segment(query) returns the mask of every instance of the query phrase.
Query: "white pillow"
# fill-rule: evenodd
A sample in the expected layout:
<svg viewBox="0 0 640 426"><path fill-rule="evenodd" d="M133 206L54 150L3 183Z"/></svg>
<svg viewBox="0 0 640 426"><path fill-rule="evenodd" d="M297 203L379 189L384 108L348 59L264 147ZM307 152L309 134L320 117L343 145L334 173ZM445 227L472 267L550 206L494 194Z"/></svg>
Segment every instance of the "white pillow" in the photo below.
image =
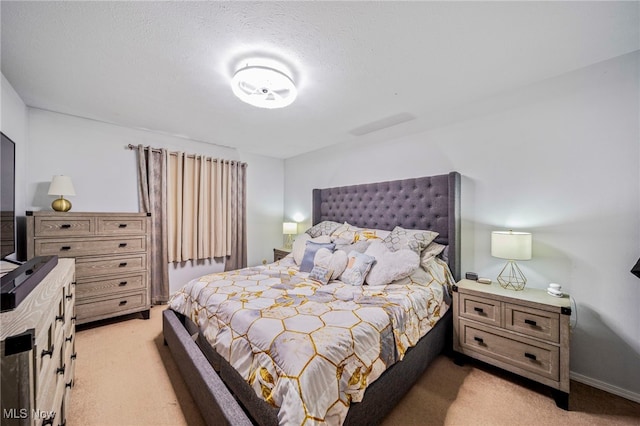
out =
<svg viewBox="0 0 640 426"><path fill-rule="evenodd" d="M314 260L314 266L319 266L328 270L331 271L331 275L330 280L335 280L343 273L347 266L348 258L346 251L338 250L333 253L327 249L323 248L316 252Z"/></svg>
<svg viewBox="0 0 640 426"><path fill-rule="evenodd" d="M320 243L330 243L330 236L320 236L313 239L309 234L303 233L296 237L293 243L292 250L293 255L296 265L300 265L304 256L306 246L306 242L309 241Z"/></svg>
<svg viewBox="0 0 640 426"><path fill-rule="evenodd" d="M384 285L411 275L419 266L420 262L420 256L412 250L408 249L402 249L394 252L390 251L384 243L380 241L373 241L365 253L365 254L375 257L376 261L367 275L366 280L367 284L372 285Z"/></svg>

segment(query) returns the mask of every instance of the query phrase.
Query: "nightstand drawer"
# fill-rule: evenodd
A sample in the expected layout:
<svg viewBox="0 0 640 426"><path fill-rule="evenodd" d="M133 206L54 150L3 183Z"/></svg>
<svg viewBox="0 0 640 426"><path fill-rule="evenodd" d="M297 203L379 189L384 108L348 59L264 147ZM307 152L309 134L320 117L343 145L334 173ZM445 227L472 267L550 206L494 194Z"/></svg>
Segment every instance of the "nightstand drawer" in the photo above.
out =
<svg viewBox="0 0 640 426"><path fill-rule="evenodd" d="M460 294L460 317L468 318L488 324L500 327L501 323L500 313L501 315L500 302L486 298L479 297L474 295Z"/></svg>
<svg viewBox="0 0 640 426"><path fill-rule="evenodd" d="M505 328L514 331L553 342L559 342L559 314L544 311L512 304L506 302L505 307Z"/></svg>
<svg viewBox="0 0 640 426"><path fill-rule="evenodd" d="M41 256L52 255L57 255L60 257L74 257L90 255L96 255L126 253L146 250L146 238L143 236L129 237L107 237L97 240L94 238L79 238L71 240L67 239L48 239L36 240L35 244L37 252Z"/></svg>
<svg viewBox="0 0 640 426"><path fill-rule="evenodd" d="M116 235L131 234L145 234L147 221L146 217L134 217L130 218L98 218L98 233L107 235L110 234Z"/></svg>
<svg viewBox="0 0 640 426"><path fill-rule="evenodd" d="M559 347L524 338L516 338L512 335L507 334L503 335L499 330L487 328L479 324L471 323L461 319L459 324L462 328L461 339L462 347L486 356L534 373L552 380L559 380Z"/></svg>
<svg viewBox="0 0 640 426"><path fill-rule="evenodd" d="M92 235L94 232L94 221L90 218L59 218L37 217L35 220L34 233L35 237L41 237L45 236L50 237L58 237L77 236Z"/></svg>

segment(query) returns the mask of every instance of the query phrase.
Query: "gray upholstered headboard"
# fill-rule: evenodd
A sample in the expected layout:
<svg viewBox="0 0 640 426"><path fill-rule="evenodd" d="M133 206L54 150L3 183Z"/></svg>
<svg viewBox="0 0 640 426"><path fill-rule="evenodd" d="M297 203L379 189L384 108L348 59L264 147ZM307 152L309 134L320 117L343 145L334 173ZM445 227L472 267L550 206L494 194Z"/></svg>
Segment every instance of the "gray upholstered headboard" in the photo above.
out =
<svg viewBox="0 0 640 426"><path fill-rule="evenodd" d="M460 280L460 173L450 172L450 174L373 183L313 190L313 208L312 217L313 225L325 220L345 222L358 227L391 230L397 225L407 229L417 229L430 230L440 233L435 241L448 246L448 262L455 279Z"/></svg>

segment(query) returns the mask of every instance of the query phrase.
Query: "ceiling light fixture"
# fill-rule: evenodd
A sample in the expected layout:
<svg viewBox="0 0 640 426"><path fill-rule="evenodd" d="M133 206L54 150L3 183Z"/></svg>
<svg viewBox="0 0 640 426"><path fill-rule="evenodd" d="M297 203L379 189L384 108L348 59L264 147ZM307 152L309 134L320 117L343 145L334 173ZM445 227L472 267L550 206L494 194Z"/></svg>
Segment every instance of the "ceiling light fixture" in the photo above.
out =
<svg viewBox="0 0 640 426"><path fill-rule="evenodd" d="M233 93L241 100L256 107L272 109L285 107L291 104L297 98L297 89L291 77L284 72L270 66L252 65L248 64L236 71L231 81Z"/></svg>

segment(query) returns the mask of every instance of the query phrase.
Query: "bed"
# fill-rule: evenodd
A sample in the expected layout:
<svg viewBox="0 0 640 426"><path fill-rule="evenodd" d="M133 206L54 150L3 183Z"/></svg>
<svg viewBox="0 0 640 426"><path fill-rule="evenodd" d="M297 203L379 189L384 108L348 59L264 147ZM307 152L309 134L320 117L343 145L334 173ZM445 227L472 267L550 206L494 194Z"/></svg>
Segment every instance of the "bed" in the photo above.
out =
<svg viewBox="0 0 640 426"><path fill-rule="evenodd" d="M292 306L319 306L318 297L327 298L329 304L342 303L364 303L356 313L372 312L371 324L383 317L393 323L392 332L381 333L380 341L393 341L393 347L379 343L380 352L372 355L367 371L342 371L351 368L348 363L331 363L330 367L338 366L337 383L355 382L356 388L345 398L342 392L326 418L317 417L313 408L308 408L309 401L323 398L301 398L306 415L301 418L275 406L291 407L298 403L290 398L284 403L279 395L291 392L276 392L273 382L278 373L272 369L250 367L267 355L277 359L277 345L265 349L245 344L228 348L212 343L226 340L216 317L191 295L205 293L208 299L215 301L222 286L221 282L231 277L238 282L239 277L260 279L291 276L300 285L295 270L297 266L290 256L275 264L206 277L188 284L173 296L173 305L163 313L163 330L164 338L206 422L213 425L341 424L378 424L407 392L431 362L451 341L451 309L447 309L434 321L423 317L414 328L394 320L403 312L384 303L386 316L375 317L373 308L382 307L379 301L369 302L380 295L376 286L363 286L357 290L338 281L325 285L307 284L303 277L304 290L311 289L309 293L284 300L281 296L293 294L293 288L280 280L273 288L259 289L279 300L284 312ZM443 175L313 190L312 225L330 222L344 223L360 229L394 231L398 227L409 230L430 230L438 234L433 242L445 246L440 262L444 259L453 280L460 279L460 176L456 171ZM303 382L302 375L291 380L289 375L278 366L279 377L278 384ZM231 355L242 345L253 348L253 355ZM320 358L325 365L328 358L319 350L309 358L308 366ZM314 378L315 388L329 389L322 379ZM180 312L185 304L193 304L197 309L190 312ZM215 305L220 319L226 315L221 305ZM403 282L389 288L388 297L397 288L401 289ZM281 346L289 351L297 349L295 338L292 346ZM325 315L322 322L326 328L332 328ZM405 286L416 294L413 281ZM371 377L365 386L361 377ZM282 322L286 325L287 317L283 313ZM259 298L247 302L262 303ZM314 326L314 333L324 332ZM247 303L241 298L234 303ZM228 321L234 321L232 311ZM275 394L276 401L268 399ZM414 305L408 309L418 311Z"/></svg>

